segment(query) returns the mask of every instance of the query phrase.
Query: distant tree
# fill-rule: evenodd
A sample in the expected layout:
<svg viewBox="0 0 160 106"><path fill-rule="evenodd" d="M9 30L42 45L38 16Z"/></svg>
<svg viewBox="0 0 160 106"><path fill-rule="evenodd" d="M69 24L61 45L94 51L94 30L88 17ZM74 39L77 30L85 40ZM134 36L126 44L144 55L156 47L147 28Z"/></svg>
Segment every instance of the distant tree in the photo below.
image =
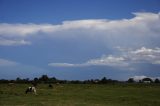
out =
<svg viewBox="0 0 160 106"><path fill-rule="evenodd" d="M57 83L58 82L56 78L54 77L50 78L49 79L49 83Z"/></svg>
<svg viewBox="0 0 160 106"><path fill-rule="evenodd" d="M142 83L142 80L139 80L139 83Z"/></svg>
<svg viewBox="0 0 160 106"><path fill-rule="evenodd" d="M156 83L160 83L160 80L156 78L154 82Z"/></svg>
<svg viewBox="0 0 160 106"><path fill-rule="evenodd" d="M17 76L16 81L20 81L21 79L22 78L18 77Z"/></svg>
<svg viewBox="0 0 160 106"><path fill-rule="evenodd" d="M36 77L34 79L35 82L38 82L39 79Z"/></svg>
<svg viewBox="0 0 160 106"><path fill-rule="evenodd" d="M17 77L16 80L17 83L19 83L23 82L21 78L19 77Z"/></svg>
<svg viewBox="0 0 160 106"><path fill-rule="evenodd" d="M1 78L0 83L8 83L9 81L10 80L2 79Z"/></svg>
<svg viewBox="0 0 160 106"><path fill-rule="evenodd" d="M103 83L107 83L107 78L105 77L103 77L100 82Z"/></svg>
<svg viewBox="0 0 160 106"><path fill-rule="evenodd" d="M142 79L143 82L148 81L153 82L151 78L146 78Z"/></svg>
<svg viewBox="0 0 160 106"><path fill-rule="evenodd" d="M50 78L53 80L58 80L54 77Z"/></svg>
<svg viewBox="0 0 160 106"><path fill-rule="evenodd" d="M133 78L129 78L127 82L130 83L134 83L135 82Z"/></svg>
<svg viewBox="0 0 160 106"><path fill-rule="evenodd" d="M49 79L47 75L43 75L38 79L41 81L45 82L46 83Z"/></svg>
<svg viewBox="0 0 160 106"><path fill-rule="evenodd" d="M29 80L29 78L24 79L28 82Z"/></svg>
<svg viewBox="0 0 160 106"><path fill-rule="evenodd" d="M29 78L25 78L27 79L24 79L20 82L23 83L30 83Z"/></svg>
<svg viewBox="0 0 160 106"><path fill-rule="evenodd" d="M82 82L78 80L72 80L71 83L76 84L81 84ZM63 82L64 82L64 81L63 80Z"/></svg>

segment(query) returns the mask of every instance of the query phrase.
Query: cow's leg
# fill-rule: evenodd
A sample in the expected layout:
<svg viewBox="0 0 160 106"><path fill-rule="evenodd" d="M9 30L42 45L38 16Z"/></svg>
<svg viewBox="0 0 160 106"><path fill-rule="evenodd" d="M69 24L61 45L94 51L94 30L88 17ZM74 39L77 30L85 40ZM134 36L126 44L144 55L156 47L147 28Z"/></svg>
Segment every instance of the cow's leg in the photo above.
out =
<svg viewBox="0 0 160 106"><path fill-rule="evenodd" d="M29 91L28 87L25 92L27 94Z"/></svg>
<svg viewBox="0 0 160 106"><path fill-rule="evenodd" d="M37 95L36 90L35 88L34 90L34 94Z"/></svg>

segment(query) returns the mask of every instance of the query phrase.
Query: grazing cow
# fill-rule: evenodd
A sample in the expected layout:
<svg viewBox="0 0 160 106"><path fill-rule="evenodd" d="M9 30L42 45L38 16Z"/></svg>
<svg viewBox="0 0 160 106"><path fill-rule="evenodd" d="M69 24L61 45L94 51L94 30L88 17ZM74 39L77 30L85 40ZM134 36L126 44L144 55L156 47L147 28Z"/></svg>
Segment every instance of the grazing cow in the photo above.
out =
<svg viewBox="0 0 160 106"><path fill-rule="evenodd" d="M51 84L50 83L48 87L50 88L53 88L53 85Z"/></svg>
<svg viewBox="0 0 160 106"><path fill-rule="evenodd" d="M33 85L33 87L28 87L25 92L26 92L26 94L29 92L33 92L34 94L38 94L36 93L36 89Z"/></svg>

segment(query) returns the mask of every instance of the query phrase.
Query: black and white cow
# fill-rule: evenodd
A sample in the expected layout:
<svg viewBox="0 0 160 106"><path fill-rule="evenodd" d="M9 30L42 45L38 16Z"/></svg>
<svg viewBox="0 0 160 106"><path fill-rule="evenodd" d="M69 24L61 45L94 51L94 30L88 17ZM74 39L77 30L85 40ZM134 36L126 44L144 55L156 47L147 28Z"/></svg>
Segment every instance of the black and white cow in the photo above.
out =
<svg viewBox="0 0 160 106"><path fill-rule="evenodd" d="M26 92L26 94L29 92L33 92L34 94L38 94L36 93L36 89L33 85L33 87L28 87L25 92Z"/></svg>

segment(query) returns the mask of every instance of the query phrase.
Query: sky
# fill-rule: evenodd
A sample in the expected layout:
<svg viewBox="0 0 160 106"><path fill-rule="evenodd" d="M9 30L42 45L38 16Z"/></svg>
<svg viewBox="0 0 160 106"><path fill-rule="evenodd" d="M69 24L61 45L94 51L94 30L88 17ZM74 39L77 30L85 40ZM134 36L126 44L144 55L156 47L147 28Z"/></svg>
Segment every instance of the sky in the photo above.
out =
<svg viewBox="0 0 160 106"><path fill-rule="evenodd" d="M50 77L55 77L59 79L72 80L100 79L103 77L119 80L126 80L131 77L136 79L145 77L158 78L160 77L160 41L159 43L160 35L160 0L125 0L121 1L113 0L0 0L0 79L14 79L18 77L23 78L30 78L39 77L44 74L48 75Z"/></svg>

